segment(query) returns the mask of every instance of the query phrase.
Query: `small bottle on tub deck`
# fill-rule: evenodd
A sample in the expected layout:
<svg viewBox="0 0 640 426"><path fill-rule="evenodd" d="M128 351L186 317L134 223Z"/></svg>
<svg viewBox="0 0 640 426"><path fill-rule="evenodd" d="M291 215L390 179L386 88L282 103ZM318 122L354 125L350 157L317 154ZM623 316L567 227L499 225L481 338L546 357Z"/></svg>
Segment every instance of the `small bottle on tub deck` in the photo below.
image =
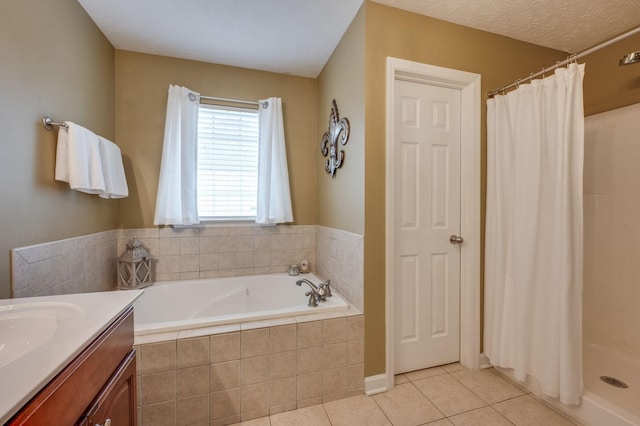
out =
<svg viewBox="0 0 640 426"><path fill-rule="evenodd" d="M306 259L302 261L300 265L300 271L303 273L305 273L309 272L309 265L307 260Z"/></svg>

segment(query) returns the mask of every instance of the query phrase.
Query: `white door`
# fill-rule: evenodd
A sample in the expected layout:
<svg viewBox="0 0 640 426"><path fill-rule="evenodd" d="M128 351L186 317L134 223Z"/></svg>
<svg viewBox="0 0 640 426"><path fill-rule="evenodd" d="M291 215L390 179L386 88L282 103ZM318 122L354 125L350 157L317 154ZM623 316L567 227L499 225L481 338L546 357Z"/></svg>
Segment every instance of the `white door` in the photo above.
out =
<svg viewBox="0 0 640 426"><path fill-rule="evenodd" d="M460 244L450 242L451 235L460 236L460 90L400 80L395 80L393 155L392 198L394 237L394 358L396 374L458 361L460 348Z"/></svg>

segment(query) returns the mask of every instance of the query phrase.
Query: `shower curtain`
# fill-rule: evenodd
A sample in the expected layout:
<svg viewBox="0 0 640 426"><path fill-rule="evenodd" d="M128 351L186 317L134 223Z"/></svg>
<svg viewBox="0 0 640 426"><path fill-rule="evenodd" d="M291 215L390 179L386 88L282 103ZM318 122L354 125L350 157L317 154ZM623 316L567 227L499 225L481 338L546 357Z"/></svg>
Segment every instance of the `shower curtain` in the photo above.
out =
<svg viewBox="0 0 640 426"><path fill-rule="evenodd" d="M533 382L543 393L560 399L564 404L579 404L582 393L582 307L583 219L582 204L584 125L582 83L585 65L571 64L566 68L557 69L553 76L531 82L503 96L487 100L487 202L486 215L484 351L493 365L512 369L515 379Z"/></svg>

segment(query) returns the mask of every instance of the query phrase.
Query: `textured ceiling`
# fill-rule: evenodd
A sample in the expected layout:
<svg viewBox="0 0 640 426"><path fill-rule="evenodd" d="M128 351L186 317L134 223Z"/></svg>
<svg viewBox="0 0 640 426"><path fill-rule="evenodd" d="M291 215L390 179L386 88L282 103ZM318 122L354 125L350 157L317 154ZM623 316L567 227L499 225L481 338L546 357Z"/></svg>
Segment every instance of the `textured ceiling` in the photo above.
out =
<svg viewBox="0 0 640 426"><path fill-rule="evenodd" d="M318 75L364 0L78 0L83 7L114 46L121 49L309 77ZM634 27L640 26L640 0L373 0L379 3L567 52L575 53Z"/></svg>
<svg viewBox="0 0 640 426"><path fill-rule="evenodd" d="M523 41L571 53L576 53L632 28L640 26L640 0L444 0L372 0L379 3L478 29L506 36Z"/></svg>

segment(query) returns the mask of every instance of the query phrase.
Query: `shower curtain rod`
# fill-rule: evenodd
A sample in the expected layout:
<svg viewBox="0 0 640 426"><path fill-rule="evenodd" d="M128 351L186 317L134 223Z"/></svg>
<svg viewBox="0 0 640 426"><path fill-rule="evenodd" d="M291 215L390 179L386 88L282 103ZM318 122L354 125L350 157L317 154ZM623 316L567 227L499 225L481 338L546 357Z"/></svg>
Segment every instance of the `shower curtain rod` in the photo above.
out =
<svg viewBox="0 0 640 426"><path fill-rule="evenodd" d="M259 106L262 105L265 109L268 105L267 101L261 103L257 101L250 101L233 99L227 98L213 97L200 95L200 100L206 100L219 101L239 104L243 104ZM195 94L189 92L189 99L193 101L197 99Z"/></svg>
<svg viewBox="0 0 640 426"><path fill-rule="evenodd" d="M487 96L492 99L494 96L511 88L519 86L520 83L528 80L530 81L534 78L574 61L618 42L634 35L640 33L640 26L594 46L583 51L571 55L565 60L556 62L554 65L543 69L535 73L531 73L528 77L518 79L514 82L510 84L488 92Z"/></svg>

